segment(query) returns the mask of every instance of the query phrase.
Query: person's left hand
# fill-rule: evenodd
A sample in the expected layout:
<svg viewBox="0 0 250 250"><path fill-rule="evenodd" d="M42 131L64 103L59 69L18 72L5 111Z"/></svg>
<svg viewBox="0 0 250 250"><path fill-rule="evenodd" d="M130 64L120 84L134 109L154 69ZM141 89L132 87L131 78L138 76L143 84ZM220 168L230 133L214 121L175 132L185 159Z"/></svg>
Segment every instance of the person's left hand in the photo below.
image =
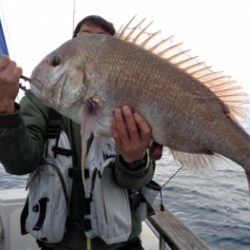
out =
<svg viewBox="0 0 250 250"><path fill-rule="evenodd" d="M112 123L112 135L114 139L116 144L116 148L118 152L122 157L125 162L130 163L138 160L142 160L144 158L146 150L149 146L152 133L151 127L146 121L143 117L136 113L133 113L131 109L127 106L123 106L122 108L116 108L114 112L114 117Z"/></svg>

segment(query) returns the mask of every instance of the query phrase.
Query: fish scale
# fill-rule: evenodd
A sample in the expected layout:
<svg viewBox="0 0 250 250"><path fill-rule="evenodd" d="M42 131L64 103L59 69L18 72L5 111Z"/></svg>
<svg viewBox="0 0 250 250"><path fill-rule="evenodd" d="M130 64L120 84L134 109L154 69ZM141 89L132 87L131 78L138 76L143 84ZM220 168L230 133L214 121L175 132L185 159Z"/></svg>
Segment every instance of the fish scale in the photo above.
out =
<svg viewBox="0 0 250 250"><path fill-rule="evenodd" d="M88 136L93 132L99 139L111 135L111 123L114 108L124 105L129 105L136 112L142 115L148 121L152 128L153 140L160 144L170 148L176 160L182 164L207 167L217 163L216 159L221 159L220 155L233 161L243 167L250 181L250 137L237 123L235 116L240 113L237 104L245 103L245 94L239 91L238 86L233 84L230 78L221 76L219 72L211 72L210 68L201 63L201 67L197 70L197 61L184 67L188 61L195 60L190 57L185 57L178 62L177 58L186 55L178 50L175 54L171 53L170 59L166 58L166 54L179 47L172 45L167 48L159 49L163 42L156 43L149 49L144 48L149 45L150 36L142 41L139 40L141 30L135 32L130 29L129 34L125 36L123 31L115 37L107 35L95 34L86 34L68 41L44 58L34 70L31 77L31 91L47 105L55 109L59 112L78 123L82 126L83 149L85 147ZM51 63L54 57L60 58L60 62L56 66ZM48 98L50 92L57 93L61 97ZM59 74L67 74L67 77L59 77ZM40 89L35 86L47 86ZM217 95L213 88L219 90Z"/></svg>

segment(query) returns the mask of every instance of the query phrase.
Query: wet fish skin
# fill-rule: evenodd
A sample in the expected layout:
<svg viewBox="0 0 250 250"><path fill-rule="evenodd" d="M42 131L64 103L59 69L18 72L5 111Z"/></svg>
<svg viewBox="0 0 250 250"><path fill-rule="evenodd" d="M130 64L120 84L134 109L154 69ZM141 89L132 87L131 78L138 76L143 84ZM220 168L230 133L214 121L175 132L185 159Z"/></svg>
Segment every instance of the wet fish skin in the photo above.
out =
<svg viewBox="0 0 250 250"><path fill-rule="evenodd" d="M31 79L32 83L31 89L33 93L47 105L80 124L86 123L84 131L90 133L90 130L96 134L103 136L111 136L111 121L114 108L124 105L129 105L136 112L144 116L152 127L153 139L158 143L168 147L174 151L192 154L194 156L202 154L208 155L219 154L235 162L243 167L250 180L250 136L231 118L228 107L207 87L175 65L135 45L107 35L89 34L70 40L51 53L34 69ZM58 64L54 66L55 58L60 58Z"/></svg>

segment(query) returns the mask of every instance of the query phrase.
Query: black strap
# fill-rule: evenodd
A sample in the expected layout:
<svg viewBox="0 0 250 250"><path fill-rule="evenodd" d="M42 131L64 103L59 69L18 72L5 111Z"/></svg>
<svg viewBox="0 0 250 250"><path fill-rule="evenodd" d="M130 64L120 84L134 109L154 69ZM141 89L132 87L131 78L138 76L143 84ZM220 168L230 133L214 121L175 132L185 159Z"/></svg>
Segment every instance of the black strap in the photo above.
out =
<svg viewBox="0 0 250 250"><path fill-rule="evenodd" d="M58 138L58 135L59 137L61 130L62 132L63 124L62 115L55 111L56 110L50 109L49 110L49 114L47 128L47 138Z"/></svg>
<svg viewBox="0 0 250 250"><path fill-rule="evenodd" d="M28 198L27 196L24 207L21 213L20 220L21 234L23 235L27 234L27 232L25 228L25 224L28 214Z"/></svg>
<svg viewBox="0 0 250 250"><path fill-rule="evenodd" d="M141 202L145 202L146 203L147 211L147 216L150 216L155 215L155 212L151 204L147 201L142 193L140 193Z"/></svg>
<svg viewBox="0 0 250 250"><path fill-rule="evenodd" d="M143 193L135 190L128 190L129 199L130 207L132 211L136 210L140 205L141 201L142 202L146 203L147 211L147 216L151 216L155 214L155 212L152 206L147 200L144 196ZM164 206L163 207L162 196L162 190L160 185L156 182L152 180L144 186L148 188L148 189L152 189L152 190L160 192L161 199L161 211L165 211L163 210L162 209Z"/></svg>
<svg viewBox="0 0 250 250"><path fill-rule="evenodd" d="M72 150L59 147L60 146L54 146L52 149L52 150L56 156L58 154L62 155L67 156L67 157L72 155Z"/></svg>
<svg viewBox="0 0 250 250"><path fill-rule="evenodd" d="M128 190L128 193L130 208L133 212L134 211L139 207L141 202L142 202L141 197L141 193L138 191L134 191Z"/></svg>
<svg viewBox="0 0 250 250"><path fill-rule="evenodd" d="M50 139L57 139L53 148L54 156L55 157L58 155L56 154L68 155L68 156L72 154L71 150L66 150L59 147L58 146L60 135L61 132L63 128L63 124L62 115L52 109L49 109L48 121L47 126L47 138Z"/></svg>
<svg viewBox="0 0 250 250"><path fill-rule="evenodd" d="M46 197L44 197L39 200L39 216L37 222L36 221L34 228L33 226L32 230L37 231L39 231L42 227L44 223L45 218L47 209L47 202L50 200Z"/></svg>
<svg viewBox="0 0 250 250"><path fill-rule="evenodd" d="M53 250L55 249L45 246L41 240L40 240L36 240L36 242L40 249L41 247L41 250ZM46 240L47 239L42 239L42 240Z"/></svg>
<svg viewBox="0 0 250 250"><path fill-rule="evenodd" d="M82 170L81 168L73 167L71 168L69 168L68 175L69 173L69 177L70 177L74 180L82 181ZM89 178L90 174L89 171L90 170L85 168L84 171L84 176L87 178Z"/></svg>
<svg viewBox="0 0 250 250"><path fill-rule="evenodd" d="M147 188L160 192L160 208L162 212L163 210L164 212L165 208L163 204L162 189L161 185L160 185L156 182L153 180L152 180L144 186L148 187ZM149 215L154 215L155 213L153 207L148 203L144 197L141 199L144 199L147 205L148 215L151 216Z"/></svg>
<svg viewBox="0 0 250 250"><path fill-rule="evenodd" d="M159 191L159 193L162 189L160 185L156 182L153 180L152 180L144 186L146 186L146 187L156 191Z"/></svg>
<svg viewBox="0 0 250 250"><path fill-rule="evenodd" d="M85 215L89 213L90 201L89 203L87 198L86 200L84 188L82 180L82 176L81 169L76 167L72 167L74 168L69 169L69 175L73 180L73 184L72 188L71 197L72 203L71 201L70 217L68 218L68 222L67 224L73 227L80 227L83 229L90 228L89 223L88 221L84 221L84 215ZM93 135L92 133L89 139L88 138L87 147L87 153L89 149L92 141L93 141ZM88 169L84 169L84 176L89 179L90 175Z"/></svg>

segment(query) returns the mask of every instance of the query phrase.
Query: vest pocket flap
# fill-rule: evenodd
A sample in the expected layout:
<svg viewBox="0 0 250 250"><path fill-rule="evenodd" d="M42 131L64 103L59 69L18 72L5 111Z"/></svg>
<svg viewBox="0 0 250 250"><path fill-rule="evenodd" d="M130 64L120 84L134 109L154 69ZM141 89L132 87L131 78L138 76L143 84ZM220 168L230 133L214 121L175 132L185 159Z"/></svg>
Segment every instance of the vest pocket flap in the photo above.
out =
<svg viewBox="0 0 250 250"><path fill-rule="evenodd" d="M48 139L46 146L49 151L45 155L45 152L40 164L33 173L30 174L27 184L28 194L26 204L21 217L21 226L23 234L28 233L39 240L52 243L58 242L62 240L67 229L66 224L69 214L69 207L72 185L72 179L69 175L69 169L73 167L71 156L67 157L65 155L57 154L54 158L51 149L53 148L55 141L54 139ZM62 131L57 145L65 146L65 149L71 148L66 134Z"/></svg>
<svg viewBox="0 0 250 250"><path fill-rule="evenodd" d="M102 175L96 175L96 177L93 192L93 198L91 208L95 211L96 215L95 225L92 225L92 230L95 230L97 235L101 238L108 244L112 244L120 242L127 240L130 234L132 225L131 216L131 212L127 190L127 189L120 187L115 180L113 175L113 171L111 167L106 167L103 171Z"/></svg>

